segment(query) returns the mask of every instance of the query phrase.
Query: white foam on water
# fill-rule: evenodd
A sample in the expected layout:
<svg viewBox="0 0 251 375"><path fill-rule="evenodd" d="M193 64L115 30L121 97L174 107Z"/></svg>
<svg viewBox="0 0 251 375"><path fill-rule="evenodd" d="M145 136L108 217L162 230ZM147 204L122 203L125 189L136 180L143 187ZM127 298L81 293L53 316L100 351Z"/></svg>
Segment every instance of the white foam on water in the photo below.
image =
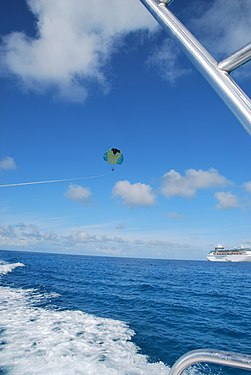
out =
<svg viewBox="0 0 251 375"><path fill-rule="evenodd" d="M26 266L24 264L19 262L15 263L8 263L0 260L0 276L3 275L8 274L6 273L12 272L15 268L20 267Z"/></svg>
<svg viewBox="0 0 251 375"><path fill-rule="evenodd" d="M134 333L124 322L102 318L79 311L63 311L34 307L34 301L54 296L40 294L34 290L13 289L8 287L0 287L0 325L2 329L0 336L0 368L4 369L10 375L143 375L167 375L170 369L161 362L155 363L149 363L147 357L139 353L137 346L131 340Z"/></svg>

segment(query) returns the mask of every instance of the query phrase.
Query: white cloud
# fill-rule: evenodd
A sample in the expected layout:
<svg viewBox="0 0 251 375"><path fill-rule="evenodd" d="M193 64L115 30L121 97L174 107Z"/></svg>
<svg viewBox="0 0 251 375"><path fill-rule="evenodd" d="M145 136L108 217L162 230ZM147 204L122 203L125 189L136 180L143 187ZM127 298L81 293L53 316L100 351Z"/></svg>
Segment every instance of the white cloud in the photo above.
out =
<svg viewBox="0 0 251 375"><path fill-rule="evenodd" d="M65 237L65 241L70 243L72 246L83 243L87 243L99 241L95 235L91 235L85 231L83 230L79 230L77 231L73 231L72 233Z"/></svg>
<svg viewBox="0 0 251 375"><path fill-rule="evenodd" d="M194 34L199 41L209 49L213 56L221 60L246 44L250 42L251 18L251 0L228 1L224 0L216 0L209 2L202 0L189 1L189 10L184 9L189 19L186 25L190 31ZM189 66L184 64L180 58L183 54L172 38L168 38L152 52L147 62L148 65L155 67L162 78L172 84L192 71ZM237 71L237 75L245 77L250 76L250 63Z"/></svg>
<svg viewBox="0 0 251 375"><path fill-rule="evenodd" d="M192 25L199 36L199 40L207 47L214 57L220 61L250 42L251 18L251 4L250 0L227 1L223 0L215 0L208 9L205 9L205 3L202 2L198 9L202 9L200 16L192 21ZM234 77L240 77L244 78L251 77L250 62L233 73Z"/></svg>
<svg viewBox="0 0 251 375"><path fill-rule="evenodd" d="M169 212L168 211L167 215L170 219L175 220L184 220L186 218L183 214L173 211Z"/></svg>
<svg viewBox="0 0 251 375"><path fill-rule="evenodd" d="M57 89L60 96L71 100L82 101L86 98L90 81L105 85L104 67L127 33L137 31L141 29L154 30L157 24L138 0L129 0L125 1L109 0L109 7L106 0L90 1L84 0L27 0L28 5L36 20L37 38L32 38L20 32L14 32L4 37L2 46L0 51L2 63L6 71L20 78L24 85L30 89L43 90L52 87Z"/></svg>
<svg viewBox="0 0 251 375"><path fill-rule="evenodd" d="M251 193L251 181L247 181L249 182L244 183L244 189L249 193Z"/></svg>
<svg viewBox="0 0 251 375"><path fill-rule="evenodd" d="M26 88L41 92L51 89L56 89L57 94L62 98L69 100L83 102L89 93L90 84L97 83L106 91L110 88L105 71L111 58L120 48L126 34L144 29L151 32L159 29L156 22L143 6L139 0L129 0L125 1L109 0L109 8L106 0L91 1L85 0L26 0L27 4L35 19L36 37L31 37L22 32L13 32L3 37L0 47L0 69L6 73L12 74L20 80ZM250 42L249 38L251 25L251 0L228 1L220 0L209 2L197 0L189 3L189 18L192 30L207 47L218 55L224 56ZM189 73L190 69L185 66L181 65L180 52L176 44L170 39L166 39L161 47L160 44L148 60L147 64L155 67L164 79L171 83Z"/></svg>
<svg viewBox="0 0 251 375"><path fill-rule="evenodd" d="M124 230L126 228L125 224L121 223L120 223L116 225L115 228L117 230Z"/></svg>
<svg viewBox="0 0 251 375"><path fill-rule="evenodd" d="M219 209L223 209L236 208L239 206L238 198L230 192L216 192L215 194L215 198L216 198L218 202L216 207Z"/></svg>
<svg viewBox="0 0 251 375"><path fill-rule="evenodd" d="M16 164L14 159L11 157L8 156L4 158L5 159L0 160L0 171L3 170L11 170L16 168Z"/></svg>
<svg viewBox="0 0 251 375"><path fill-rule="evenodd" d="M116 235L106 234L99 234L89 233L83 229L70 230L69 228L60 233L43 231L40 227L32 224L26 224L22 223L20 224L4 225L0 227L0 248L16 249L14 250L22 249L34 251L50 251L62 253L67 253L118 256L135 256L140 257L145 256L165 258L189 258L193 257L194 246L190 246L183 240L179 243L165 235L156 239L154 235L152 237L147 235L142 238L128 237L121 237Z"/></svg>
<svg viewBox="0 0 251 375"><path fill-rule="evenodd" d="M164 41L162 45L156 47L149 57L146 64L150 67L154 67L162 78L173 85L178 79L190 73L191 69L182 65L179 58L182 54L180 50L174 41L168 38Z"/></svg>
<svg viewBox="0 0 251 375"><path fill-rule="evenodd" d="M49 244L57 240L57 234L53 232L49 232L41 233L41 232L38 226L32 224L28 224L20 223L21 224L10 225L6 225L0 226L0 245L2 248L7 247L31 247L45 242Z"/></svg>
<svg viewBox="0 0 251 375"><path fill-rule="evenodd" d="M215 0L209 5L200 1L197 5L197 10L201 8L201 15L192 21L192 25L200 36L202 36L203 40L208 48L212 51L217 53L220 57L233 52L250 42L251 18L251 4L250 0L227 1L225 0Z"/></svg>
<svg viewBox="0 0 251 375"><path fill-rule="evenodd" d="M162 179L162 192L164 196L170 197L174 196L187 197L194 197L198 189L205 189L215 187L224 186L230 183L225 177L220 175L217 170L213 169L205 170L201 170L189 169L185 171L185 175L183 176L178 172L174 170L171 170L165 174Z"/></svg>
<svg viewBox="0 0 251 375"><path fill-rule="evenodd" d="M151 186L142 183L138 183L132 184L128 181L124 180L126 181L120 181L116 183L113 189L113 195L121 198L125 204L133 206L149 206L154 204L155 203L155 199Z"/></svg>
<svg viewBox="0 0 251 375"><path fill-rule="evenodd" d="M185 10L189 18L188 24L188 28L198 39L213 55L220 60L232 53L246 44L250 42L251 18L251 0L228 1L224 0L215 0L211 2L207 2L203 0L196 0L194 1L189 1L189 11ZM164 41L162 45L158 45L147 60L147 64L156 68L163 79L173 84L180 78L188 74L192 71L187 64L185 66L181 59L183 52L178 48L176 43L171 37ZM246 66L238 71L238 75L242 75L243 77L250 76L250 65Z"/></svg>
<svg viewBox="0 0 251 375"><path fill-rule="evenodd" d="M80 186L81 185L70 184L66 193L65 194L66 197L73 200L83 202L88 202L92 194L90 190L90 189Z"/></svg>

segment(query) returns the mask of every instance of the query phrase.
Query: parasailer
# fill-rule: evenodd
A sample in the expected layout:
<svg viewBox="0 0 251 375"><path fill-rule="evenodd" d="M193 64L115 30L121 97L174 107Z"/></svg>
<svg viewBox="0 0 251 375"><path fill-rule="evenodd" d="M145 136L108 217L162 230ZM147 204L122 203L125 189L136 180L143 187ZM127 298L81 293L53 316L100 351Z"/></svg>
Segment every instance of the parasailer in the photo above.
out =
<svg viewBox="0 0 251 375"><path fill-rule="evenodd" d="M105 152L103 158L104 160L110 164L114 165L117 164L122 164L124 159L122 152L119 149L115 148L111 148ZM114 168L112 168L112 171L114 171Z"/></svg>

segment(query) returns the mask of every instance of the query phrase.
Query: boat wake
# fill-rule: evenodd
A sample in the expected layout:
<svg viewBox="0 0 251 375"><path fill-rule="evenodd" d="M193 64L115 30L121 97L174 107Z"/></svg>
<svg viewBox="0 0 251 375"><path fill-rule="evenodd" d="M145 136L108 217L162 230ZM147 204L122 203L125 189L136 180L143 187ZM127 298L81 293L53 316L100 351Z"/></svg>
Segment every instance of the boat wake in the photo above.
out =
<svg viewBox="0 0 251 375"><path fill-rule="evenodd" d="M23 267L25 266L24 264L19 262L15 263L7 263L3 261L0 260L0 276L3 275L8 274L6 273L12 272L15 268L19 267Z"/></svg>
<svg viewBox="0 0 251 375"><path fill-rule="evenodd" d="M55 375L76 374L95 375L167 375L170 369L161 362L149 364L147 356L140 354L139 349L131 340L134 335L133 331L123 322L111 319L97 317L80 311L63 311L55 309L49 302L59 295L39 293L36 289L17 289L1 286L0 291L0 314L1 318L0 341L0 373L15 375L42 375L46 374ZM1 262L0 267L1 274L5 274L18 267L25 266L21 263L8 264ZM46 298L48 302L47 308L37 307L40 302L44 302Z"/></svg>
<svg viewBox="0 0 251 375"><path fill-rule="evenodd" d="M122 321L107 318L103 318L77 310L61 310L55 306L54 302L60 295L56 293L47 293L34 289L13 288L1 285L0 290L0 374L11 375L100 375L168 375L171 369L162 362L150 363L148 357L140 353L140 349L133 343L132 339L135 333L127 324ZM24 267L24 263L9 263L0 261L0 275L5 275L18 267ZM189 375L195 375L205 374L205 368L193 367L185 373Z"/></svg>

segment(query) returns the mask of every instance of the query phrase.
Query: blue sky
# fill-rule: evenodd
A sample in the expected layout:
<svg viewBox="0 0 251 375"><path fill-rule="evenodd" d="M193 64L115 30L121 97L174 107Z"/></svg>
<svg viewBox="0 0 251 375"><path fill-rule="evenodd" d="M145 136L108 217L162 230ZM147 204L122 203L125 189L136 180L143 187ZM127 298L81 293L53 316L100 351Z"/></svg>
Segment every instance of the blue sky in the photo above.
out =
<svg viewBox="0 0 251 375"><path fill-rule="evenodd" d="M39 0L10 0L1 4L0 21L0 95L1 101L0 184L84 177L77 181L0 188L0 248L8 249L98 255L185 259L205 259L206 253L218 242L226 246L251 245L250 227L251 221L251 138L210 86L137 0L122 2L111 0L109 10L106 1L92 2L85 0L56 0L52 2ZM251 23L251 5L249 0L214 1L192 0L173 2L170 8L209 50L218 61L249 42ZM120 148L124 155L124 163L112 172L110 166L103 161L103 153L111 147ZM251 67L249 62L233 76L247 94L251 94Z"/></svg>

